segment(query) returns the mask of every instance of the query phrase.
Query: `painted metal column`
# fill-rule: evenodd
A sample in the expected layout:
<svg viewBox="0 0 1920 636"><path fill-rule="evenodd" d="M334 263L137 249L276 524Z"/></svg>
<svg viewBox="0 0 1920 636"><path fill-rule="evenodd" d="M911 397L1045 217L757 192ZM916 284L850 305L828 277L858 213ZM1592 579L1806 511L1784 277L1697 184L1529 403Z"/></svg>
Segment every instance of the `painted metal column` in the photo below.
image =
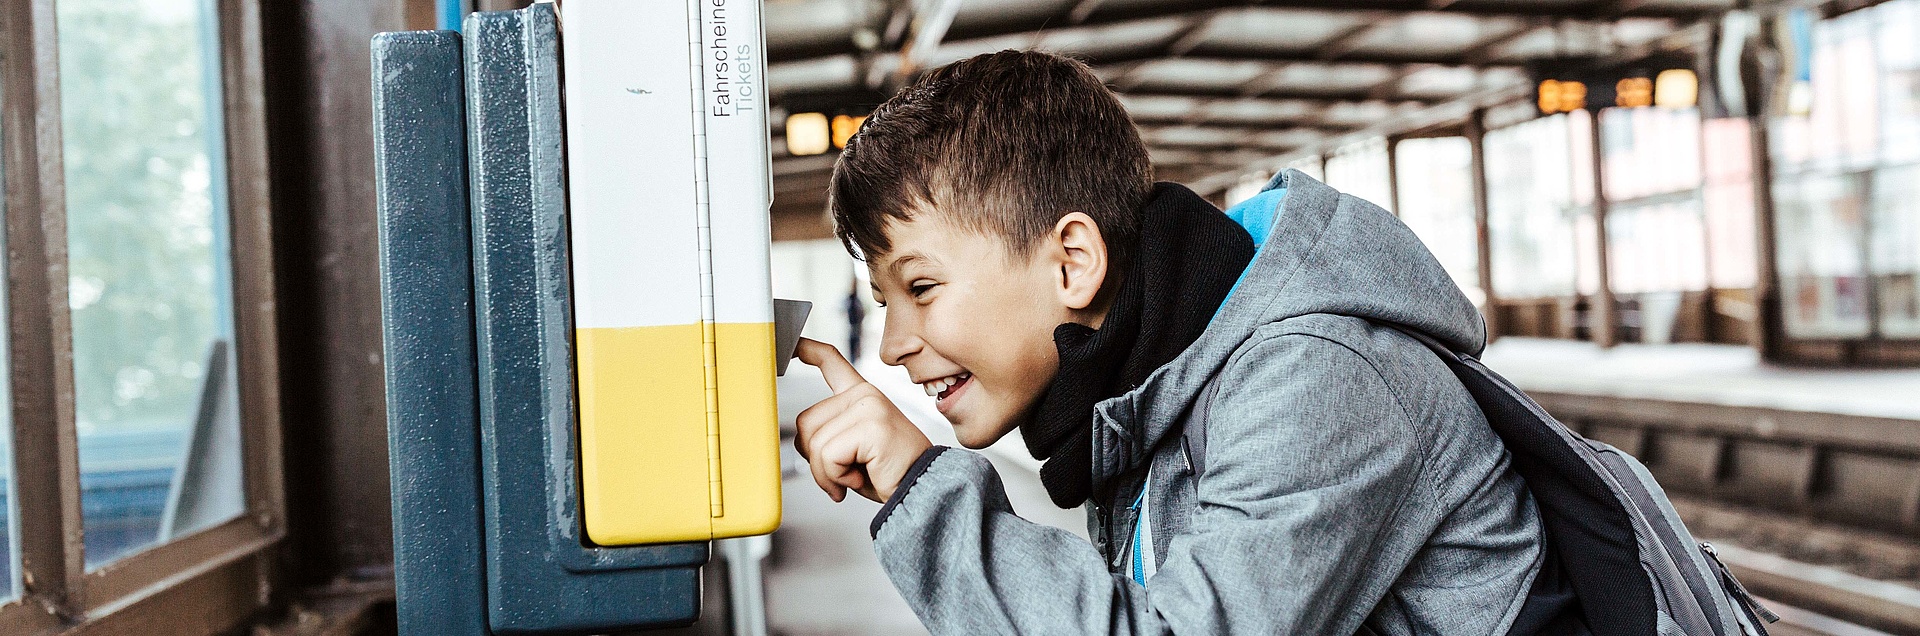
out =
<svg viewBox="0 0 1920 636"><path fill-rule="evenodd" d="M1398 160L1397 147L1402 138L1395 136L1389 136L1385 138L1388 188L1388 202L1389 209L1395 217L1402 217L1401 205L1401 193L1398 178Z"/></svg>
<svg viewBox="0 0 1920 636"><path fill-rule="evenodd" d="M375 162L379 232L398 629L401 634L487 635L477 393L467 176L466 118L461 35L452 31L383 33L373 40Z"/></svg>
<svg viewBox="0 0 1920 636"><path fill-rule="evenodd" d="M1485 143L1485 109L1475 109L1469 116L1464 131L1470 145L1471 182L1476 232L1477 280L1483 295L1482 313L1484 317L1488 343L1495 341L1500 334L1498 299L1493 287L1489 213L1489 191L1486 172Z"/></svg>
<svg viewBox="0 0 1920 636"><path fill-rule="evenodd" d="M1770 154L1769 99L1774 95L1765 64L1742 64L1741 80L1755 98L1747 101L1753 192L1757 273L1753 293L1755 310L1754 343L1764 360L1779 362L1788 359L1778 265L1777 230L1772 184L1774 177ZM1762 35L1751 40L1751 55L1758 60L1781 60L1781 55L1770 36ZM1761 34L1774 34L1778 15L1763 19Z"/></svg>
<svg viewBox="0 0 1920 636"><path fill-rule="evenodd" d="M1590 121L1590 147L1593 175L1593 211L1596 236L1598 292L1590 303L1591 333L1594 342L1603 348L1610 348L1617 344L1618 328L1618 313L1610 278L1610 243L1608 235L1607 220L1610 205L1606 194L1602 127L1600 109L1593 109Z"/></svg>

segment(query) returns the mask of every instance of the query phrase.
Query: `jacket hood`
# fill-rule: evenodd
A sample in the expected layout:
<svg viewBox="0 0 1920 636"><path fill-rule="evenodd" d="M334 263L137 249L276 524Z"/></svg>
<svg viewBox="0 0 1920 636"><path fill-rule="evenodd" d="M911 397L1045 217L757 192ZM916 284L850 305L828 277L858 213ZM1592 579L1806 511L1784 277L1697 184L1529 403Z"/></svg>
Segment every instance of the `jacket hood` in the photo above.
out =
<svg viewBox="0 0 1920 636"><path fill-rule="evenodd" d="M1127 472L1144 459L1175 424L1233 352L1261 326L1307 314L1328 313L1393 323L1425 333L1458 351L1478 356L1485 343L1484 319L1415 234L1391 214L1376 205L1340 192L1291 168L1272 178L1263 194L1228 212L1260 242L1259 252L1199 339L1133 391L1095 406L1093 475L1096 492L1110 479Z"/></svg>
<svg viewBox="0 0 1920 636"><path fill-rule="evenodd" d="M1337 191L1294 169L1275 176L1262 191L1282 194L1275 208L1273 200L1250 199L1251 209L1236 207L1227 214L1251 232L1262 248L1242 276L1241 285L1223 305L1215 321L1236 316L1252 316L1253 322L1231 321L1249 332L1260 324L1313 313L1329 313L1396 323L1430 335L1456 350L1478 356L1484 346L1485 330L1482 316L1416 234L1383 208ZM1223 330L1218 335L1238 341L1246 336ZM1210 329L1203 339L1217 334Z"/></svg>

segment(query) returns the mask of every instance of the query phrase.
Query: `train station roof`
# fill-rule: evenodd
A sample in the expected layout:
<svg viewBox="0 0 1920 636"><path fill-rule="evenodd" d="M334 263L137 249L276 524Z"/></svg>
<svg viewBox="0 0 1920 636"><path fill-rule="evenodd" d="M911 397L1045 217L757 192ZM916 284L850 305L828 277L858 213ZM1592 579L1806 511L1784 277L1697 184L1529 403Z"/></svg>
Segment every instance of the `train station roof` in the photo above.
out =
<svg viewBox="0 0 1920 636"><path fill-rule="evenodd" d="M1020 47L1049 50L1084 59L1122 96L1152 153L1158 178L1218 190L1252 167L1329 149L1370 136L1401 133L1462 121L1472 109L1524 98L1532 89L1526 65L1546 60L1633 59L1666 50L1692 48L1704 39L1697 24L1735 7L1730 0L1075 0L767 0L768 87L774 108L776 214L819 214L834 155L789 156L782 140L785 116L795 112L862 115L919 71L982 53Z"/></svg>

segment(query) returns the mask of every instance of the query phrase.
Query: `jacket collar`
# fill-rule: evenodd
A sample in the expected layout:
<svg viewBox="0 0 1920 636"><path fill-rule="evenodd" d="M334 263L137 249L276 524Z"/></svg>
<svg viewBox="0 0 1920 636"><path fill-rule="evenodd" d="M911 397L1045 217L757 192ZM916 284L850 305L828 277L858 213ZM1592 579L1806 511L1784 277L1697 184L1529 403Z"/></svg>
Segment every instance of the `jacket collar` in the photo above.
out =
<svg viewBox="0 0 1920 636"><path fill-rule="evenodd" d="M1178 427L1180 416L1191 406L1210 378L1222 368L1228 358L1259 326L1273 320L1274 302L1321 238L1334 215L1339 192L1291 168L1276 176L1266 189L1283 187L1288 191L1268 217L1272 229L1237 285L1198 339L1131 392L1095 404L1093 427L1092 492L1105 493L1107 484L1145 464L1161 441ZM1277 284L1272 290L1248 289Z"/></svg>

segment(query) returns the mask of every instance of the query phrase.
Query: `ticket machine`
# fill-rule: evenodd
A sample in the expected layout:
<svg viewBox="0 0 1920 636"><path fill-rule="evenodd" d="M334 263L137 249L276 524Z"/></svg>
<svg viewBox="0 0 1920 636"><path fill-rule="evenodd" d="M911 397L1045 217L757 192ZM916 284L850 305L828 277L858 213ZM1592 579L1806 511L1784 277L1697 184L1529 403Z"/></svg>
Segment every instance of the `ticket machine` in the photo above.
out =
<svg viewBox="0 0 1920 636"><path fill-rule="evenodd" d="M781 502L774 377L790 355L806 308L770 298L768 210L771 188L758 0L568 0L561 11L546 2L519 11L471 13L461 30L382 33L373 42L381 261L400 630L405 634L585 634L690 623L699 614L700 571L715 539L765 534L779 526Z"/></svg>

